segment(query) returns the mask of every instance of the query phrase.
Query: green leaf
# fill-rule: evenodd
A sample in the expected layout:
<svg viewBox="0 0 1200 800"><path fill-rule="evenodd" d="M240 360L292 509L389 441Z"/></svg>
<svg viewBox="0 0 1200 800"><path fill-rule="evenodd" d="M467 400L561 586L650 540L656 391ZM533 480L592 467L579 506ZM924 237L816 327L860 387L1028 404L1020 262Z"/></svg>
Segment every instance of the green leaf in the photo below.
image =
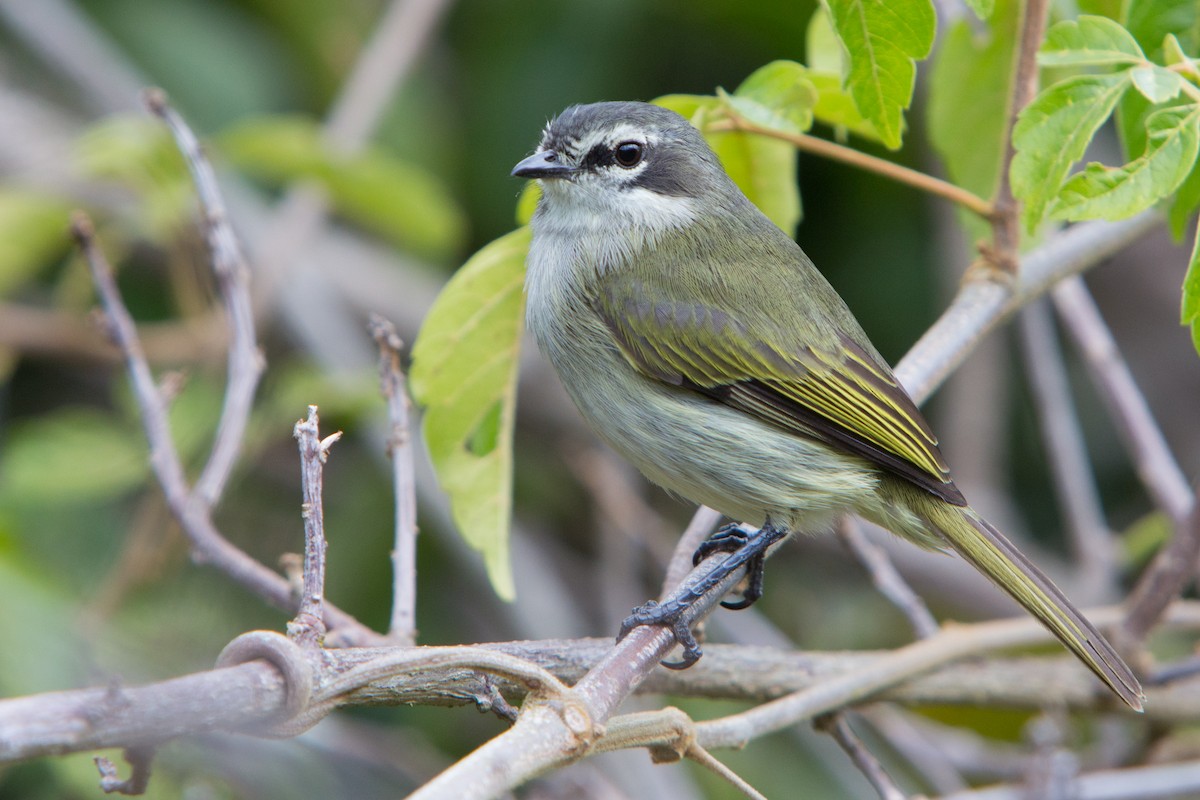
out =
<svg viewBox="0 0 1200 800"><path fill-rule="evenodd" d="M530 240L529 228L520 228L490 243L472 257L448 282L424 321L414 346L410 382L415 400L424 407L423 431L429 453L443 489L448 493L454 520L468 543L483 554L491 582L498 595L509 600L515 595L509 553L512 495L512 444L517 366L522 331L524 263Z"/></svg>
<svg viewBox="0 0 1200 800"><path fill-rule="evenodd" d="M0 454L0 497L7 502L36 503L85 502L109 498L144 484L148 474L148 454L140 432L129 428L113 415L95 410L67 408L34 419L14 428Z"/></svg>
<svg viewBox="0 0 1200 800"><path fill-rule="evenodd" d="M1190 326L1193 343L1196 350L1200 355L1200 226L1197 226L1196 236L1182 290L1181 315L1181 323L1186 326Z"/></svg>
<svg viewBox="0 0 1200 800"><path fill-rule="evenodd" d="M1135 88L1151 103L1158 104L1164 103L1173 99L1182 91L1184 84L1183 78L1177 73L1156 65L1149 65L1135 68L1130 71L1131 80Z"/></svg>
<svg viewBox="0 0 1200 800"><path fill-rule="evenodd" d="M725 97L742 116L761 126L800 134L810 129L813 121L813 107L817 99L817 92L809 78L805 67L793 61L777 60L757 69L739 86L732 96Z"/></svg>
<svg viewBox="0 0 1200 800"><path fill-rule="evenodd" d="M706 137L728 173L752 202L780 228L792 236L802 215L796 173L797 156L795 148L789 143L761 136L737 132L716 132Z"/></svg>
<svg viewBox="0 0 1200 800"><path fill-rule="evenodd" d="M810 72L809 79L817 92L817 101L813 108L813 115L817 121L834 128L835 136L840 140L844 140L846 133L852 133L867 140L881 143L882 139L873 125L860 114L852 97L843 89L840 77L830 74Z"/></svg>
<svg viewBox="0 0 1200 800"><path fill-rule="evenodd" d="M874 125L886 146L893 149L900 147L904 127L903 112L911 103L915 77L915 61L926 57L932 48L936 25L936 17L931 0L829 0L828 5L834 26L850 59L846 85L861 114Z"/></svg>
<svg viewBox="0 0 1200 800"><path fill-rule="evenodd" d="M799 191L796 179L796 151L792 145L783 141L737 131L706 131L706 123L722 119L727 112L721 98L695 95L667 95L654 100L656 104L674 110L687 118L704 133L706 139L718 156L727 172L752 202L783 230L793 234L801 215Z"/></svg>
<svg viewBox="0 0 1200 800"><path fill-rule="evenodd" d="M67 224L70 207L60 199L31 191L0 187L0 296L32 277L51 260L60 256L68 250Z"/></svg>
<svg viewBox="0 0 1200 800"><path fill-rule="evenodd" d="M223 154L239 169L266 182L280 185L302 180L316 180L324 186L336 211L349 220L399 246L430 257L446 257L464 241L466 225L464 215L437 178L418 166L402 161L379 147L369 147L349 158L329 151L319 126L311 119L295 116L270 116L248 119L224 131L218 139Z"/></svg>
<svg viewBox="0 0 1200 800"><path fill-rule="evenodd" d="M818 6L810 19L806 32L807 78L818 95L812 110L815 119L833 128L837 140L844 141L848 132L876 142L882 142L881 137L872 124L863 117L853 99L843 85L843 76L846 70L846 59L841 42L833 29L829 14L823 6Z"/></svg>
<svg viewBox="0 0 1200 800"><path fill-rule="evenodd" d="M931 67L926 121L931 142L944 163L949 179L981 197L992 197L996 188L1005 141L1004 136L1011 82L1018 9L1017 0L998 0L986 34L977 34L977 26L963 18L945 33ZM973 239L987 235L987 223L968 211L961 215Z"/></svg>
<svg viewBox="0 0 1200 800"><path fill-rule="evenodd" d="M1145 61L1145 55L1135 39L1122 25L1107 17L1084 15L1075 20L1069 20L1057 23L1050 28L1038 57L1039 63L1044 66L1071 66L1137 64Z"/></svg>
<svg viewBox="0 0 1200 800"><path fill-rule="evenodd" d="M1200 41L1200 4L1193 0L1128 0L1125 18L1126 28L1146 53L1156 61L1163 48L1166 37L1173 35L1179 38L1184 47L1194 52Z"/></svg>
<svg viewBox="0 0 1200 800"><path fill-rule="evenodd" d="M1200 106L1169 107L1153 113L1147 119L1148 136L1145 154L1120 168L1093 163L1075 175L1062 187L1052 212L1056 218L1072 220L1093 219L1123 219L1144 210L1175 191L1194 167L1200 147Z"/></svg>
<svg viewBox="0 0 1200 800"><path fill-rule="evenodd" d="M1180 185L1170 206L1168 218L1172 236L1177 240L1181 239L1186 230L1187 225L1191 216L1200 205L1200 162L1198 162Z"/></svg>
<svg viewBox="0 0 1200 800"><path fill-rule="evenodd" d="M1010 174L1015 196L1024 203L1023 220L1031 232L1042 220L1051 201L1057 194L1072 164L1081 158L1096 131L1108 117L1130 82L1126 72L1104 75L1080 75L1055 84L1042 91L1021 113L1012 135L1016 151Z"/></svg>
<svg viewBox="0 0 1200 800"><path fill-rule="evenodd" d="M834 30L830 16L825 7L819 5L813 12L806 30L805 60L810 71L838 76L839 80L846 70L846 56L839 38Z"/></svg>

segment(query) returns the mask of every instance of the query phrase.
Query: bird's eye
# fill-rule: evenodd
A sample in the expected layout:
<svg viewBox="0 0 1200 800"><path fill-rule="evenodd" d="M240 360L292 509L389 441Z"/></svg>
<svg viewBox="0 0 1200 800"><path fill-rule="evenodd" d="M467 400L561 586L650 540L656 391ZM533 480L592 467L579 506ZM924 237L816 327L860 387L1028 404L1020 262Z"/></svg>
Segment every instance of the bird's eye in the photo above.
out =
<svg viewBox="0 0 1200 800"><path fill-rule="evenodd" d="M613 150L614 158L619 165L625 168L631 168L640 163L643 157L643 147L641 143L633 141L627 141L619 144Z"/></svg>

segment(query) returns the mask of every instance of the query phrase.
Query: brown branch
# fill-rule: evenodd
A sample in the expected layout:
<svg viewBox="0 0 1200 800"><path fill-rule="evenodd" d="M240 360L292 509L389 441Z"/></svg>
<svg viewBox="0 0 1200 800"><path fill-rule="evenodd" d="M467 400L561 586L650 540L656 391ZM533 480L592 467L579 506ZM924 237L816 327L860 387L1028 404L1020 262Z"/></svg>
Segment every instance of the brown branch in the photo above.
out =
<svg viewBox="0 0 1200 800"><path fill-rule="evenodd" d="M1037 53L1042 44L1045 32L1049 5L1047 0L1026 0L1022 5L1022 17L1009 111L1004 138L1005 148L1001 161L999 179L992 205L995 211L992 221L993 238L989 255L993 266L1009 277L1018 271L1020 247L1020 232L1019 205L1013 194L1010 173L1011 164L1016 152L1011 136L1019 114L1037 94L1038 86Z"/></svg>
<svg viewBox="0 0 1200 800"><path fill-rule="evenodd" d="M961 649L943 651L923 677L898 676L894 652L811 653L764 647L710 644L699 664L685 671L654 670L639 688L650 693L760 701L817 691L844 704L868 697L911 704L992 706L1031 709L1053 704L1079 712L1114 708L1083 666L1067 656L975 659L985 647L1049 645L1052 637L1032 618L955 626ZM141 686L80 689L0 700L0 765L45 755L156 743L183 735L219 730L242 730L287 714L288 681L278 667L257 660ZM509 697L520 697L533 688L551 693L562 692L533 671L540 668L568 684L609 659L611 639L586 639L499 643L469 647L382 647L323 650L316 694L328 701L328 686L338 686L338 706L424 705L459 706L480 694L477 670L498 676L496 686ZM1146 718L1166 724L1188 723L1200 716L1200 692L1195 679L1147 687ZM1165 626L1172 630L1200 632L1200 601L1179 601L1167 611ZM1103 626L1119 620L1121 609L1091 609L1087 616ZM875 679L888 669L898 678L886 687ZM709 733L702 735L704 747L724 746ZM486 652L512 659L488 666ZM875 689L862 685L869 678Z"/></svg>
<svg viewBox="0 0 1200 800"><path fill-rule="evenodd" d="M961 187L927 174L815 136L794 133L761 126L754 123L730 109L728 119L717 121L705 126L705 131L740 131L785 141L802 151L843 163L862 170L878 174L890 179L951 201L986 219L991 219L996 212L988 201Z"/></svg>
<svg viewBox="0 0 1200 800"><path fill-rule="evenodd" d="M379 349L379 370L381 389L387 403L389 420L388 450L391 458L395 504L394 545L392 552L393 574L393 601L388 636L399 643L414 644L416 640L416 575L417 507L413 448L409 417L410 401L401 365L402 342L391 322L376 314L371 314L368 327Z"/></svg>

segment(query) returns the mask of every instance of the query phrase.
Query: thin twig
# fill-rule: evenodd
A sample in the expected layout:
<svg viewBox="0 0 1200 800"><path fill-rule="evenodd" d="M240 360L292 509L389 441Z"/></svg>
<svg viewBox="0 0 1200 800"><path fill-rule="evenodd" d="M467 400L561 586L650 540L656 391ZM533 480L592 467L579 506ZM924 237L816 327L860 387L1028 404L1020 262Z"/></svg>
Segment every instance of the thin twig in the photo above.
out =
<svg viewBox="0 0 1200 800"><path fill-rule="evenodd" d="M1084 356L1099 391L1114 419L1140 479L1158 507L1177 523L1188 518L1195 500L1185 475L1172 454L1165 437L1155 421L1146 399L1138 387L1095 303L1081 278L1075 277L1058 284L1051 293L1055 307Z"/></svg>
<svg viewBox="0 0 1200 800"><path fill-rule="evenodd" d="M878 760L865 746L848 724L845 713L834 713L817 718L814 722L814 727L829 734L846 753L883 800L907 800L906 794L898 788Z"/></svg>
<svg viewBox="0 0 1200 800"><path fill-rule="evenodd" d="M705 747L742 746L749 740L861 700L897 683L958 659L1022 644L1031 632L1023 619L997 621L970 626L946 626L936 635L890 652L873 664L851 674L833 678L812 687L731 716L698 724L698 741Z"/></svg>
<svg viewBox="0 0 1200 800"><path fill-rule="evenodd" d="M1013 194L1009 168L1016 153L1011 136L1019 114L1038 93L1038 73L1037 54L1043 42L1048 12L1048 0L1027 0L1021 4L1021 30L1017 47L1011 97L1003 140L1005 144L1000 166L997 188L992 204L995 210L992 220L993 237L989 252L991 265L1010 276L1017 272L1020 249L1020 229L1019 206Z"/></svg>
<svg viewBox="0 0 1200 800"><path fill-rule="evenodd" d="M107 757L97 756L94 761L101 775L100 788L107 794L115 793L125 795L141 795L145 793L151 774L150 767L157 749L153 744L127 747L123 755L132 770L129 779L119 779L116 765Z"/></svg>
<svg viewBox="0 0 1200 800"><path fill-rule="evenodd" d="M379 371L381 390L387 403L389 420L388 450L392 463L394 498L394 546L391 554L393 566L393 602L388 637L402 644L414 644L416 640L416 574L417 508L414 461L409 415L411 406L401 365L402 342L393 324L379 315L371 314L368 324L369 330L379 349Z"/></svg>
<svg viewBox="0 0 1200 800"><path fill-rule="evenodd" d="M72 220L72 232L89 265L98 294L105 309L109 333L124 355L150 451L150 462L169 506L188 538L196 561L209 563L238 583L281 609L294 610L296 605L288 582L225 539L212 523L209 505L193 501L169 428L166 407L142 350L134 322L122 299L110 266L96 240L90 218L77 211ZM329 627L343 629L348 639L360 643L378 641L379 637L351 616L330 604L325 604L325 620Z"/></svg>
<svg viewBox="0 0 1200 800"><path fill-rule="evenodd" d="M922 782L937 794L961 790L968 785L955 762L945 750L945 737L936 738L930 735L935 724L916 713L904 710L891 703L874 703L858 710L859 717L872 727L903 760ZM943 730L951 730L947 724Z"/></svg>
<svg viewBox="0 0 1200 800"><path fill-rule="evenodd" d="M1116 546L1104 516L1103 508L1078 418L1071 400L1071 391L1048 303L1040 300L1028 305L1019 316L1018 328L1046 454L1059 503L1065 518L1073 555L1085 577L1082 583L1090 593L1082 602L1110 600L1116 591Z"/></svg>
<svg viewBox="0 0 1200 800"><path fill-rule="evenodd" d="M227 382L222 413L209 459L193 489L192 498L211 507L217 502L238 458L264 363L257 346L253 308L249 287L249 271L234 232L212 168L196 137L184 120L169 104L165 94L160 88L143 91L143 102L149 110L164 121L172 133L192 175L201 210L217 285L224 304L229 332Z"/></svg>
<svg viewBox="0 0 1200 800"><path fill-rule="evenodd" d="M985 219L991 219L996 211L988 201L961 187L930 175L809 134L796 133L760 126L730 109L728 118L710 123L704 126L705 131L741 131L776 139L790 143L799 150L850 165L854 167L881 175L895 181L944 198L962 206Z"/></svg>
<svg viewBox="0 0 1200 800"><path fill-rule="evenodd" d="M844 516L838 527L839 535L867 570L876 588L904 614L917 637L926 638L936 634L940 626L923 600L901 576L885 550L868 539L856 518Z"/></svg>
<svg viewBox="0 0 1200 800"><path fill-rule="evenodd" d="M301 469L305 542L303 580L303 589L296 618L289 625L289 632L300 645L310 647L319 647L325 635L323 608L327 542L323 526L323 468L329 449L342 436L340 431L321 440L319 434L319 420L317 406L309 405L307 419L298 421L294 428L294 436L298 440L301 459Z"/></svg>
<svg viewBox="0 0 1200 800"><path fill-rule="evenodd" d="M1200 504L1193 506L1189 519L1175 526L1175 532L1169 543L1159 551L1126 599L1127 615L1122 624L1122 634L1133 642L1141 642L1158 623L1169 606L1180 598L1187 585L1195 578L1200 555Z"/></svg>

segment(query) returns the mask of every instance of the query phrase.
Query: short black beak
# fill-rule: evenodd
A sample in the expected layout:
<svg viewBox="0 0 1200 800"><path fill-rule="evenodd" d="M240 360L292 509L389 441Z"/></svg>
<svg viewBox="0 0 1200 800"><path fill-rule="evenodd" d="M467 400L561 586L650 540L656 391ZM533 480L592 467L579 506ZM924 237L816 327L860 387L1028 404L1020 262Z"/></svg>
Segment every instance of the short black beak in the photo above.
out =
<svg viewBox="0 0 1200 800"><path fill-rule="evenodd" d="M521 161L513 168L511 175L515 177L528 178L561 178L568 177L576 171L573 167L559 162L557 153L552 150L547 150L536 153Z"/></svg>

